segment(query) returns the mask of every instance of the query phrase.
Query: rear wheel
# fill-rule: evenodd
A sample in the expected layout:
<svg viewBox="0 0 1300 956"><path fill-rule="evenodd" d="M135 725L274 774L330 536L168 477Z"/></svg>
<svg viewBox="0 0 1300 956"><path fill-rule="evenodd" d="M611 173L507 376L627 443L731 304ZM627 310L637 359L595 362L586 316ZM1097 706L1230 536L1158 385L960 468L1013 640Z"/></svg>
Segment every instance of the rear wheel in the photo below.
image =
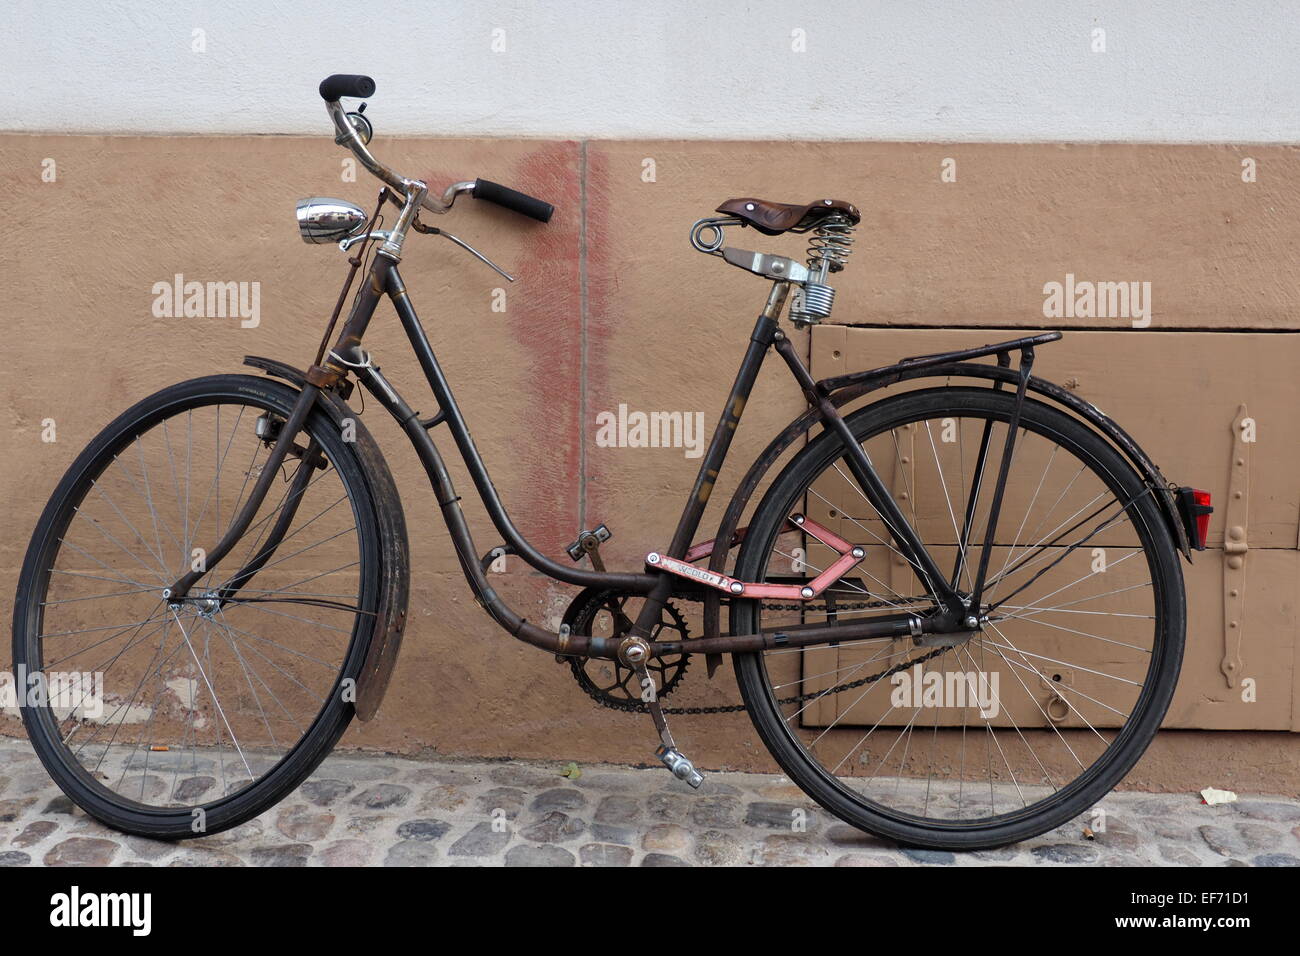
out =
<svg viewBox="0 0 1300 956"><path fill-rule="evenodd" d="M1025 402L981 604L982 630L944 646L905 639L846 640L837 646L778 648L734 657L741 692L760 737L792 780L829 811L857 827L915 846L973 850L1018 841L1061 825L1096 803L1124 777L1152 741L1172 697L1181 663L1185 617L1183 584L1175 547L1155 501L1135 471L1112 446L1076 419L1037 401ZM828 565L832 552L788 519L802 513L867 550L867 558L812 605L749 602L736 608L737 634L807 622L839 622L904 611L924 617L938 609L931 588L923 584L852 477L839 437L827 432L813 441L784 469L759 506L738 560L736 575L746 581L806 581ZM851 429L954 589L969 595L987 534L988 510L1015 397L979 388L941 388L889 397L848 417ZM986 439L988 452L981 470L978 451Z"/></svg>
<svg viewBox="0 0 1300 956"><path fill-rule="evenodd" d="M91 815L122 831L162 838L197 836L229 828L267 809L299 785L327 754L352 718L355 682L367 649L379 588L379 533L368 483L346 432L319 408L314 410L242 541L194 586L186 602L173 606L161 593L221 537L270 455L271 434L289 415L299 393L283 384L247 376L216 376L178 384L137 403L97 436L63 477L37 525L21 574L15 608L13 649L16 669L47 693L26 699L21 714L35 751L64 792ZM251 566L257 574L232 580Z"/></svg>

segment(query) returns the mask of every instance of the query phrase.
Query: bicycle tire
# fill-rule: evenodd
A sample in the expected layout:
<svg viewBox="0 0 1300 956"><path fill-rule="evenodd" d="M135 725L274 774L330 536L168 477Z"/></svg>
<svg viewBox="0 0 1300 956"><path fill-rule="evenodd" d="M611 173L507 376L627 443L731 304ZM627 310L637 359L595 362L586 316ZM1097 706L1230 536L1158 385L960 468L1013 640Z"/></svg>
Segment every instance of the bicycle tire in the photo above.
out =
<svg viewBox="0 0 1300 956"><path fill-rule="evenodd" d="M1185 598L1181 569L1173 539L1158 509L1136 472L1108 442L1081 422L1048 405L1029 399L1024 402L1021 427L1058 441L1089 463L1117 496L1130 496L1137 530L1152 573L1153 602L1160 610L1154 633L1151 662L1136 706L1103 756L1066 787L1032 812L992 817L983 822L926 820L883 807L850 789L811 756L782 715L773 688L765 676L764 651L733 655L738 684L754 727L776 762L803 791L830 813L859 829L914 847L950 850L980 850L1018 842L1062 825L1087 810L1112 790L1136 764L1157 732L1174 693L1182 659L1185 624ZM737 560L736 574L743 580L762 580L775 541L788 514L813 481L845 452L837 435L827 432L814 439L784 468L759 504ZM974 414L1006 423L1013 409L1014 395L992 389L945 387L919 390L888 397L852 413L846 420L859 442L918 418ZM757 602L746 602L737 606L732 629L738 634L753 633L760 628L761 611Z"/></svg>
<svg viewBox="0 0 1300 956"><path fill-rule="evenodd" d="M365 470L351 442L345 440L337 423L319 406L308 417L302 434L316 440L345 489L357 532L359 561L357 615L336 679L306 732L268 771L234 792L227 792L206 803L165 807L145 805L114 792L85 768L61 737L51 707L21 704L22 718L37 756L63 792L91 816L119 831L159 839L181 839L215 833L239 825L278 803L304 781L331 750L354 716L354 702L343 690L345 680L356 681L372 636L367 613L373 612L379 597L380 527ZM215 404L246 405L288 418L299 392L271 379L240 375L217 375L176 384L138 402L102 430L80 454L59 483L38 522L21 571L14 611L13 653L16 667L35 673L42 671L42 605L65 532L93 485L119 453L150 428L174 415Z"/></svg>

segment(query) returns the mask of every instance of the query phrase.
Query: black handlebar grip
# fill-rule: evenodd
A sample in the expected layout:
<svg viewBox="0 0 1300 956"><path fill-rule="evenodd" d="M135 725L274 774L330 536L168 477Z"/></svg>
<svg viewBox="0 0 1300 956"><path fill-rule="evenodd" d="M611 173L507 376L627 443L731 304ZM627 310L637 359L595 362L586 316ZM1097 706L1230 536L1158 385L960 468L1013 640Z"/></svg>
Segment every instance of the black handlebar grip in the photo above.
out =
<svg viewBox="0 0 1300 956"><path fill-rule="evenodd" d="M322 98L328 102L336 101L344 96L360 98L370 97L374 94L376 87L375 81L370 76L346 74L335 74L327 77L320 83L319 92Z"/></svg>
<svg viewBox="0 0 1300 956"><path fill-rule="evenodd" d="M554 207L548 203L518 191L484 179L477 179L472 194L474 198L491 202L544 223L549 222L554 212Z"/></svg>

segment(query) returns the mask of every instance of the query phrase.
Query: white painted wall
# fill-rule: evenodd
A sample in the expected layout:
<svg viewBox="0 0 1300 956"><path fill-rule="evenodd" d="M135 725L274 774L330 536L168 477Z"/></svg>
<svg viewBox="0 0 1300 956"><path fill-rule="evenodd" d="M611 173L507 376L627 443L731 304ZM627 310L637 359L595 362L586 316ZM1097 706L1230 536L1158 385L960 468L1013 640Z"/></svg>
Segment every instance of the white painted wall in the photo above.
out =
<svg viewBox="0 0 1300 956"><path fill-rule="evenodd" d="M379 84L371 114L382 133L591 137L1037 141L1300 142L1300 8L1289 2L1089 2L982 0L935 2L584 0L553 2L373 0L369 3L271 0L137 0L2 0L6 14L0 34L6 105L0 126L8 130L191 133L316 133L328 128L315 86L327 72L368 72ZM1094 28L1105 30L1105 52L1092 52ZM191 51L195 29L204 30L207 52ZM494 29L504 31L505 51L493 52ZM804 30L806 52L793 50L795 30Z"/></svg>

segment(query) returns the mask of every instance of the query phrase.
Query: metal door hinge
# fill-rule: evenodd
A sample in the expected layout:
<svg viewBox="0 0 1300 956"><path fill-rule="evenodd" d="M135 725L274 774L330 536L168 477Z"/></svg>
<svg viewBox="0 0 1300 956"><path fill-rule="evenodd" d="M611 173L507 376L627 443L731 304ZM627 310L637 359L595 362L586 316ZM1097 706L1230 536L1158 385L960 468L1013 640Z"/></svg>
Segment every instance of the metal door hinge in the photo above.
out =
<svg viewBox="0 0 1300 956"><path fill-rule="evenodd" d="M1245 441L1245 426L1249 417L1246 405L1241 403L1232 426L1233 436L1225 510L1223 560L1223 656L1220 667L1229 688L1238 688L1243 666L1242 655L1246 622L1245 586L1248 545L1249 479L1252 442Z"/></svg>

